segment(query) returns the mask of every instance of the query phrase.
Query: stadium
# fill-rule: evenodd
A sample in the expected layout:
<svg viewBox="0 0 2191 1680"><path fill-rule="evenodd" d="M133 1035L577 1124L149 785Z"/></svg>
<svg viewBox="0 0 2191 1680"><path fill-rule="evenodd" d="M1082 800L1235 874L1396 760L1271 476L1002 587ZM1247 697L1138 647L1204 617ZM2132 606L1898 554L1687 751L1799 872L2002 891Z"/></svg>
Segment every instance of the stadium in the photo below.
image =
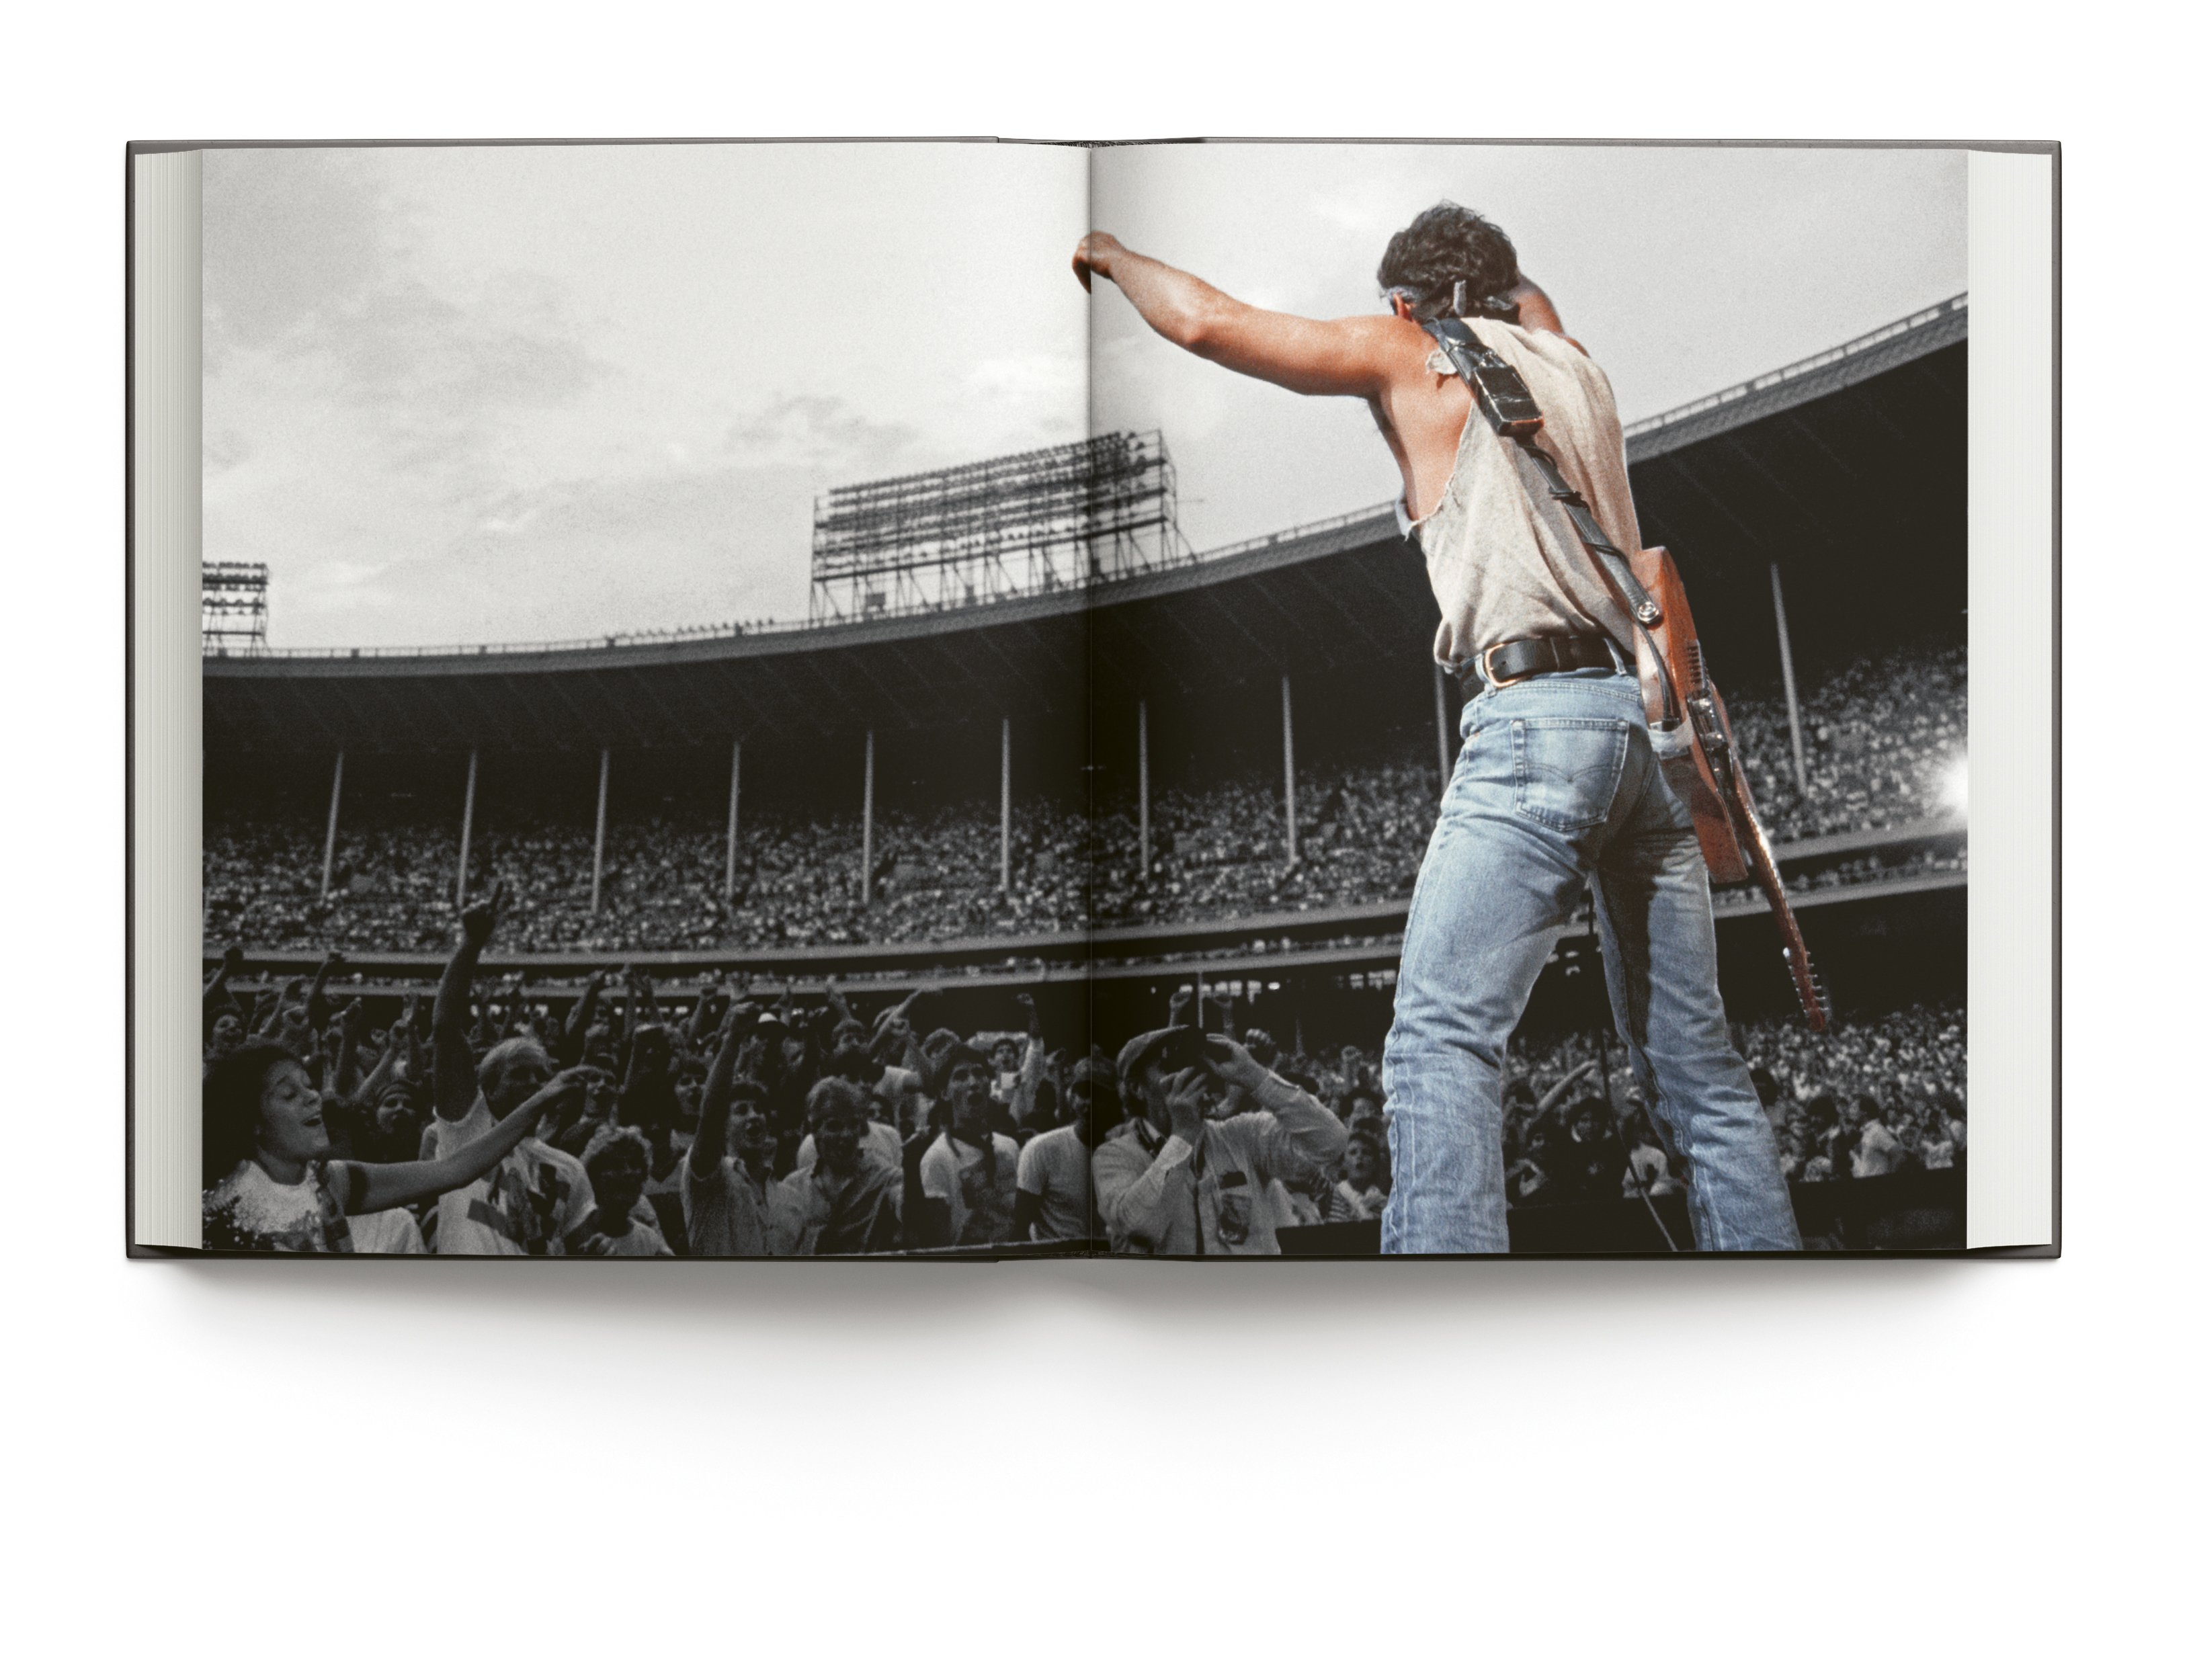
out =
<svg viewBox="0 0 2191 1680"><path fill-rule="evenodd" d="M238 995L260 994L343 954L328 992L388 1012L441 972L458 905L496 880L511 899L487 964L533 1005L562 1009L598 970L643 969L674 1010L728 974L817 999L833 985L864 1016L924 988L919 1025L970 1035L1016 1022L1030 994L1051 1049L1073 1059L1183 1013L1268 1040L1289 1065L1348 1097L1382 1042L1412 877L1449 766L1456 692L1426 656L1437 615L1418 555L1382 506L1198 554L1179 532L1161 437L1119 436L831 493L816 509L812 610L805 622L657 630L563 644L274 651L265 644L264 577L208 569L204 669L206 960L242 948ZM1791 1175L1807 1239L1832 1247L1961 1245L1966 832L1959 783L1966 730L1965 313L1961 296L1627 430L1630 470L1644 538L1676 554L1838 1022L1822 1042L1801 1034L1770 914L1749 888L1718 902L1722 988L1751 1065L1847 1140ZM1627 1091L1587 916L1574 924L1539 983L1511 1057L1525 1127L1546 1088L1591 1062L1616 1105ZM1651 1251L1689 1245L1678 1195L1517 1204L1517 1250ZM1904 1118L1925 1171L1852 1171L1857 1114Z"/></svg>

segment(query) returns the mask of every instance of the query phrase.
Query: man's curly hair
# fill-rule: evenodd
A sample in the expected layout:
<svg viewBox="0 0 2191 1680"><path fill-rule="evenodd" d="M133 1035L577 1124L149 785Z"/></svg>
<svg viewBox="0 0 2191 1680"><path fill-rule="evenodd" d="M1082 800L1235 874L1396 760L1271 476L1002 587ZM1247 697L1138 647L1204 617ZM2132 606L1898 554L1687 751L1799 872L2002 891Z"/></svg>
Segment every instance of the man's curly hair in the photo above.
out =
<svg viewBox="0 0 2191 1680"><path fill-rule="evenodd" d="M1521 280L1514 247L1504 231L1478 213L1448 201L1443 201L1422 213L1390 241L1376 272L1380 290L1405 297L1418 320L1453 316L1455 281L1465 282L1465 311L1473 316L1512 320L1515 312L1507 295Z"/></svg>

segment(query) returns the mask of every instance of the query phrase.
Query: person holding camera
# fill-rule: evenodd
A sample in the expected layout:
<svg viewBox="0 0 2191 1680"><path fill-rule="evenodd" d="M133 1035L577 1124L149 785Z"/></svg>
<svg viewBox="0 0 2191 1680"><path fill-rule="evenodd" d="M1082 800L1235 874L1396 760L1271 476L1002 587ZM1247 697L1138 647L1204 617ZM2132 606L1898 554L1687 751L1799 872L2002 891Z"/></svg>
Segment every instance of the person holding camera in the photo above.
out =
<svg viewBox="0 0 2191 1680"><path fill-rule="evenodd" d="M1118 1084L1132 1122L1096 1149L1091 1164L1097 1208L1116 1251L1163 1255L1274 1255L1279 1252L1271 1185L1318 1171L1340 1158L1348 1136L1344 1125L1317 1100L1257 1062L1241 1044L1181 1025L1141 1035L1124 1046L1118 1062ZM1238 1110L1221 1119L1216 1111L1228 1091L1243 1100Z"/></svg>

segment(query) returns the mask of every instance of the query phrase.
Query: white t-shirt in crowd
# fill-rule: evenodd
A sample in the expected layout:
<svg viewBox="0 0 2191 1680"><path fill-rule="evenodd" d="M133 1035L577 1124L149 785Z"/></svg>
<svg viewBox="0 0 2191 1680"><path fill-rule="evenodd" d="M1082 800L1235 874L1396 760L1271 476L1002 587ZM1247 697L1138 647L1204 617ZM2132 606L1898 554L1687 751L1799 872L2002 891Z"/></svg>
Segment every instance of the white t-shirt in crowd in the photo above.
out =
<svg viewBox="0 0 2191 1680"><path fill-rule="evenodd" d="M594 1211L595 1198L584 1167L572 1156L528 1136L480 1179L442 1195L438 1204L434 1251L442 1255L538 1255L565 1253L564 1238ZM461 1121L436 1117L423 1130L420 1159L441 1159L474 1142L496 1123L482 1091Z"/></svg>
<svg viewBox="0 0 2191 1680"><path fill-rule="evenodd" d="M309 1163L297 1183L283 1185L270 1177L255 1160L245 1160L202 1197L207 1247L280 1252L350 1252L350 1222L341 1216L325 1182L322 1163Z"/></svg>
<svg viewBox="0 0 2191 1680"><path fill-rule="evenodd" d="M976 1207L977 1196L970 1179L980 1170L981 1152L976 1143L948 1136L938 1137L920 1162L921 1183L925 1194L944 1200L949 1206L952 1241L959 1241ZM1007 1216L1016 1184L1020 1149L1016 1141L999 1133L992 1136L996 1171L995 1186L989 1200L992 1210L998 1197L1003 1198Z"/></svg>
<svg viewBox="0 0 2191 1680"><path fill-rule="evenodd" d="M1030 1140L1021 1153L1016 1173L1016 1189L1040 1199L1032 1229L1036 1240L1084 1239L1090 1234L1092 1208L1090 1150L1070 1124L1043 1133ZM1015 1228L1015 1239L1023 1234Z"/></svg>
<svg viewBox="0 0 2191 1680"><path fill-rule="evenodd" d="M361 1254L424 1254L429 1252L416 1218L407 1208L399 1206L373 1213L349 1215L347 1221L355 1252Z"/></svg>
<svg viewBox="0 0 2191 1680"><path fill-rule="evenodd" d="M1898 1170L1907 1149L1892 1130L1881 1121L1874 1119L1864 1125L1852 1163L1852 1177L1886 1176Z"/></svg>

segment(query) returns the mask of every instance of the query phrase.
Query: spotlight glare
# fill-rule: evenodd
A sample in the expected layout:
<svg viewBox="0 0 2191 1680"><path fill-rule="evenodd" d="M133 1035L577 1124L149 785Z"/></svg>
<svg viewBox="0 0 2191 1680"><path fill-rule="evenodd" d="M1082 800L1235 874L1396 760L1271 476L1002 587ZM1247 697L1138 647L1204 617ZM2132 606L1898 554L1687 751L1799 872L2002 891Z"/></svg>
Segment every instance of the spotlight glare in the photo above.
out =
<svg viewBox="0 0 2191 1680"><path fill-rule="evenodd" d="M1942 803L1949 811L1959 815L1966 815L1968 806L1968 766L1966 759L1959 758L1948 766L1941 777L1939 794Z"/></svg>

